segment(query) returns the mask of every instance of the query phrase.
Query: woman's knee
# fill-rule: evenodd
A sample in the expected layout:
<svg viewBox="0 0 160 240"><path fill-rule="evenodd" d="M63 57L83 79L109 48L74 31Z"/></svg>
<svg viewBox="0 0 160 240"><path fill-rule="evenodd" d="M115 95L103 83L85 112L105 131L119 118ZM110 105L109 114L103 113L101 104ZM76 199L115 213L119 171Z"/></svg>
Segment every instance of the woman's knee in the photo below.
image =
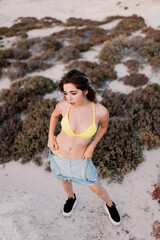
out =
<svg viewBox="0 0 160 240"><path fill-rule="evenodd" d="M103 192L103 188L101 184L99 183L96 184L91 186L89 186L92 191L98 195L101 195Z"/></svg>
<svg viewBox="0 0 160 240"><path fill-rule="evenodd" d="M66 179L61 179L61 182L64 184L66 184L71 183Z"/></svg>

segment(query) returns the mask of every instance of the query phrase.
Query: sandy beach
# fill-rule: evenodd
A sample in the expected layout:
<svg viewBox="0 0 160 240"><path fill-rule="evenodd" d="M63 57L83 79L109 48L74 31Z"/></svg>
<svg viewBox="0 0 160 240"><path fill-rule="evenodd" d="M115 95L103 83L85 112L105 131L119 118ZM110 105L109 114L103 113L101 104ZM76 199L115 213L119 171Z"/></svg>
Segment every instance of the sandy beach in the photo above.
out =
<svg viewBox="0 0 160 240"><path fill-rule="evenodd" d="M154 220L159 219L159 206L156 200L152 200L151 193L154 189L153 186L157 180L159 173L160 166L159 161L159 150L144 152L146 159L136 170L126 175L122 184L110 182L106 179L101 180L101 183L107 188L113 199L117 204L122 217L122 224L117 227L111 224L104 210L104 203L95 195L91 192L89 188L78 185L74 185L74 189L77 195L78 203L73 215L69 219L62 216L62 209L66 196L59 182L53 178L52 173L45 172L43 168L35 166L32 162L22 165L21 163L13 162L6 164L4 168L0 170L1 178L1 184L0 193L1 197L0 212L1 212L0 219L1 239L20 240L24 239L27 240L45 239L49 240L56 239L60 240L65 239L69 240L71 238L78 240L83 239L121 239L135 239L139 240L146 239L155 239L150 236L152 229L152 224Z"/></svg>
<svg viewBox="0 0 160 240"><path fill-rule="evenodd" d="M66 200L66 196L59 181L54 178L52 173L44 170L44 166L48 159L45 154L43 159L44 163L41 167L37 166L31 161L25 164L21 164L21 161L12 161L0 165L0 240L94 240L152 240L157 239L151 235L152 229L152 225L156 220L160 220L160 204L155 200L153 200L151 194L154 189L154 184L160 184L160 148L149 151L146 148L143 150L144 160L138 167L125 175L123 181L119 183L108 178L100 179L100 181L106 188L112 198L116 203L122 218L122 224L117 227L112 225L104 209L104 203L86 187L74 183L74 190L77 196L78 202L77 206L72 216L68 218L62 216L62 207ZM4 26L8 27L12 25L14 20L20 17L33 17L40 18L48 16L54 17L62 21L66 21L69 17L84 18L88 18L94 20L102 20L108 16L118 15L127 16L136 14L144 18L147 25L160 30L160 20L159 16L160 8L160 2L155 0L138 1L138 0L125 1L91 0L72 1L62 0L58 1L54 0L39 1L35 0L2 0L0 3L0 27ZM65 71L65 64L59 63L48 69L38 72L40 76L51 77L54 75L54 80L58 81ZM41 30L28 30L28 38L43 36L63 30L62 26ZM127 94L135 89L131 86L126 86L121 82L115 80L110 83L109 88L115 92L119 91ZM159 72L152 71L151 66L147 66L139 71L146 74L149 78L149 83L159 83ZM82 59L98 61L98 55L102 46L97 46L82 54ZM119 77L125 76L128 70L121 64L117 64L115 68ZM48 99L55 98L60 101L62 95L56 91L50 94L46 94L44 98ZM8 78L5 78L0 81L0 89L6 88L10 88L10 82ZM8 38L0 41L5 47L10 46L14 39ZM37 72L28 74L28 76L35 76Z"/></svg>

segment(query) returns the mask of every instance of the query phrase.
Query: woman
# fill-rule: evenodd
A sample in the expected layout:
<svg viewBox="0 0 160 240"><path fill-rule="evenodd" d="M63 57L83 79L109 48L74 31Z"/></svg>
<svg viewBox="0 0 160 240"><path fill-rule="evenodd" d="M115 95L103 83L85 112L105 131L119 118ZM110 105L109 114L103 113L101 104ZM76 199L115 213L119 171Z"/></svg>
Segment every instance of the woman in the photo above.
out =
<svg viewBox="0 0 160 240"><path fill-rule="evenodd" d="M92 88L91 83L83 72L76 70L72 70L66 74L59 83L59 88L64 94L64 99L57 104L51 116L50 122L48 146L50 149L50 157L51 169L54 175L57 179L61 179L62 186L67 194L68 198L64 206L63 211L63 216L70 216L75 208L77 201L75 193L73 191L72 182L73 182L88 186L95 193L105 202L105 209L111 221L115 225L119 225L121 221L115 203L112 202L106 190L102 186L98 180L97 171L91 160L95 147L107 130L109 117L108 110L103 106L97 102L95 90ZM61 123L62 128L57 137L53 136L59 115L63 116Z"/></svg>

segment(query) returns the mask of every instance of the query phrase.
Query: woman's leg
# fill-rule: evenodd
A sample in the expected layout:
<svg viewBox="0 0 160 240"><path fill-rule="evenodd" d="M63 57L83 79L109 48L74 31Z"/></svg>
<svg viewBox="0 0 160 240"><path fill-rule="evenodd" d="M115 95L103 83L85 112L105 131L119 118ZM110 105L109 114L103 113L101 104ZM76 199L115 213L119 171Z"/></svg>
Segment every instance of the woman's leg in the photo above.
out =
<svg viewBox="0 0 160 240"><path fill-rule="evenodd" d="M76 205L77 201L76 196L73 192L72 183L67 180L63 179L61 180L62 184L62 185L64 189L68 196L68 198L66 202L63 207L62 212L65 217L67 217L71 216L72 213Z"/></svg>
<svg viewBox="0 0 160 240"><path fill-rule="evenodd" d="M95 193L104 201L106 202L109 207L112 205L112 202L107 191L105 189L100 183L101 182L97 182L97 183L88 187Z"/></svg>
<svg viewBox="0 0 160 240"><path fill-rule="evenodd" d="M61 182L64 189L68 196L69 197L74 199L74 195L73 190L72 183L65 179L62 179Z"/></svg>
<svg viewBox="0 0 160 240"><path fill-rule="evenodd" d="M108 215L111 222L115 225L119 225L121 223L121 219L116 207L115 203L111 201L110 197L109 196L109 195L105 189L106 188L103 188L101 184L99 182L91 186L89 186L91 190L95 193L104 201L105 201L106 205L105 203L105 209Z"/></svg>

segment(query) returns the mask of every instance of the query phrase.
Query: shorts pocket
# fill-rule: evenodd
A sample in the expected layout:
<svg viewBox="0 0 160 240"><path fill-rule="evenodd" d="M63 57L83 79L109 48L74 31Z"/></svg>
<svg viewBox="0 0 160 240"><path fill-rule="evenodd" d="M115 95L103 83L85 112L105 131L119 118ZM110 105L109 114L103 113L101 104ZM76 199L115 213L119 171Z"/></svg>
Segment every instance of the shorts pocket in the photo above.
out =
<svg viewBox="0 0 160 240"><path fill-rule="evenodd" d="M92 183L96 183L98 180L98 176L97 171L91 159L89 159L88 162L86 169L86 180Z"/></svg>

